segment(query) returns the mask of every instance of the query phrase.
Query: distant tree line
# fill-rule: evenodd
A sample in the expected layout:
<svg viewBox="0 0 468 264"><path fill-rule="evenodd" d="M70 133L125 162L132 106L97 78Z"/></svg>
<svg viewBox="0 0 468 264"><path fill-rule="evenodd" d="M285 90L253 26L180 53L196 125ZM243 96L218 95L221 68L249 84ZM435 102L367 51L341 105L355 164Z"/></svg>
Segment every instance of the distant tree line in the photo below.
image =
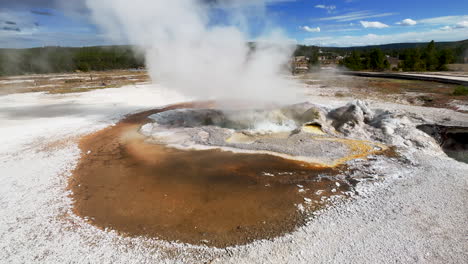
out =
<svg viewBox="0 0 468 264"><path fill-rule="evenodd" d="M447 64L454 63L454 52L450 49L436 49L434 41L432 41L423 49L417 48L405 50L400 56L400 58L402 61L399 66L401 68L405 71L424 71L447 70Z"/></svg>
<svg viewBox="0 0 468 264"><path fill-rule="evenodd" d="M369 52L363 53L357 51L353 51L350 55L345 57L340 63L345 66L349 69L357 71L360 70L371 70L380 71L385 70L390 68L390 64L388 60L384 54L380 49L376 48Z"/></svg>
<svg viewBox="0 0 468 264"><path fill-rule="evenodd" d="M428 45L428 43L394 43L396 44L375 45L371 46L353 47L342 48L328 47L321 47L322 51L327 52L332 52L342 56L348 55L353 51L358 51L361 53L368 53L372 50L377 48L382 50L386 55L390 55L391 57L400 58L405 51L410 50L419 50L421 53ZM450 42L439 42L435 43L436 50L451 50L453 57L454 63L464 63L467 56L468 46L468 39L466 40ZM316 49L318 47L312 46L307 46L312 49Z"/></svg>
<svg viewBox="0 0 468 264"><path fill-rule="evenodd" d="M415 48L405 49L398 54L397 57L401 62L391 70L397 70L401 69L404 71L436 71L447 70L447 65L454 62L453 50L447 48L443 49L436 49L435 42L431 41L425 48ZM390 64L387 58L381 49L375 48L370 51L362 53L356 50L352 51L350 55L345 57L342 61L342 65L343 65L352 70L366 70L381 71L390 69Z"/></svg>
<svg viewBox="0 0 468 264"><path fill-rule="evenodd" d="M318 64L319 60L318 58L324 54L330 57L345 57L341 63L350 69L355 70L373 70L378 71L390 69L392 66L392 70L421 71L446 70L446 65L452 63L466 63L468 50L468 39L463 41L430 43L402 43L357 47L349 47L345 48L325 47L298 45L296 50L293 56L305 56L309 58L311 68L313 68L313 64ZM396 64L395 60L399 60L400 64ZM386 58L388 54L392 58ZM392 60L392 63L388 60Z"/></svg>
<svg viewBox="0 0 468 264"><path fill-rule="evenodd" d="M128 46L98 46L94 47L69 48L65 47L50 47L23 49L0 49L0 75L16 75L34 73L51 73L81 71L103 70L137 68L145 66L144 56L135 51L134 47ZM389 62L385 55L397 58L402 62L396 67L406 71L445 70L447 63L465 63L468 49L468 40L453 42L445 42L424 44L420 43L404 43L365 47L335 48L299 45L293 55L308 57L310 66L319 63L319 56L326 54L334 54L345 57L342 63L352 70L384 70L390 67ZM251 42L249 46L252 52L256 49L255 43Z"/></svg>
<svg viewBox="0 0 468 264"><path fill-rule="evenodd" d="M64 72L100 70L123 69L144 67L144 57L136 52L131 46L97 46L95 47L84 47L78 48L56 47L33 48L27 49L0 49L0 76L11 75L17 75L35 73L55 73Z"/></svg>

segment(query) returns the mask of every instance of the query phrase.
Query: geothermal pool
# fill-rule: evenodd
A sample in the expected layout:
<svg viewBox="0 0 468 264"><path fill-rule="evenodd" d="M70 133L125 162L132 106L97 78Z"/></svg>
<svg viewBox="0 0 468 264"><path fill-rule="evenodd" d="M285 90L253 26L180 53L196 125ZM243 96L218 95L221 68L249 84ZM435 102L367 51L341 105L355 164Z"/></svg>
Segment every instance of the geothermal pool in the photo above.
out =
<svg viewBox="0 0 468 264"><path fill-rule="evenodd" d="M151 237L171 241L220 247L245 244L260 239L269 239L283 235L304 224L312 212L327 205L327 198L334 196L347 197L352 189L349 182L344 176L334 177L346 171L345 161L373 154L384 154L384 149L364 141L327 137L319 125L305 124L297 144L307 144L304 138L333 145L344 154L334 154L333 162L313 162L294 159L294 155L275 154L257 150L249 153L238 153L217 148L197 150L175 148L149 138L141 132L141 128L152 121L149 116L168 113L163 122L180 123L180 113L186 116L195 115L181 122L191 131L197 129L197 117L204 123L212 124L212 113L207 110L197 110L185 112L188 107L197 109L197 105L184 104L164 109L149 111L129 116L116 125L84 137L80 143L82 157L70 180L69 186L73 193L75 213L99 228L114 230L124 235ZM225 135L225 143L250 146L254 143L282 140L294 146L292 141L298 132L294 130L289 137L286 132L255 135L228 130L232 135ZM180 108L184 108L181 112L170 113Z"/></svg>

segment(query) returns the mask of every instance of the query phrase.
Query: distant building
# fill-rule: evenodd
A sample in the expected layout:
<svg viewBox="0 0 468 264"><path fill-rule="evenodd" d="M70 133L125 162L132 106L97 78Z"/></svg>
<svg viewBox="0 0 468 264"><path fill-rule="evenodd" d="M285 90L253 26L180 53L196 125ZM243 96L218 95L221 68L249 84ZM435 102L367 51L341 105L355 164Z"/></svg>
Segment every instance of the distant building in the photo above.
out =
<svg viewBox="0 0 468 264"><path fill-rule="evenodd" d="M322 65L327 65L338 64L343 58L343 57L335 53L331 52L324 52L320 50L319 51L320 55L318 58L319 63Z"/></svg>
<svg viewBox="0 0 468 264"><path fill-rule="evenodd" d="M309 72L309 63L310 59L308 57L304 56L295 56L292 61L291 63L292 69L293 74Z"/></svg>
<svg viewBox="0 0 468 264"><path fill-rule="evenodd" d="M390 65L390 69L397 68L398 68L398 66L400 62L400 60L398 58L392 57L388 55L386 55L386 59L387 59Z"/></svg>

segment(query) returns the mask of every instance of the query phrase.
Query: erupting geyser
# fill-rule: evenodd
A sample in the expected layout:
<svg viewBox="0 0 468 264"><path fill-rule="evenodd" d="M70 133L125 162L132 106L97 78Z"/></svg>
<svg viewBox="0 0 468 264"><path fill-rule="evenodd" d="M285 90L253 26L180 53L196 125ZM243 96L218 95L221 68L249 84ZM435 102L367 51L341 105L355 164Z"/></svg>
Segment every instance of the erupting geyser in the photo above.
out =
<svg viewBox="0 0 468 264"><path fill-rule="evenodd" d="M291 101L297 98L293 85L279 74L286 66L295 46L292 42L285 38L277 28L271 27L264 12L266 0L246 1L216 0L211 1L193 0L177 0L173 1L159 0L134 0L130 6L127 0L86 0L97 24L102 26L109 36L118 40L132 43L141 48L145 56L149 72L153 80L161 83L171 89L175 89L184 94L198 99L229 98L269 101ZM256 30L264 33L254 36L249 34L249 25L253 20L256 25ZM255 40L255 44L249 44L249 40Z"/></svg>
<svg viewBox="0 0 468 264"><path fill-rule="evenodd" d="M114 126L83 138L80 146L84 154L70 182L75 201L75 212L100 228L108 228L130 235L140 235L197 244L224 246L244 244L257 239L272 238L292 231L309 217L310 213L326 204L331 195L347 196L353 191L352 184L362 179L379 177L371 168L367 173L364 167L352 169L368 157L378 161L393 153L387 145L426 147L436 149L436 145L406 117L383 110L373 111L363 101L355 101L336 109L306 103L290 105L284 103L296 100L295 85L282 76L293 47L278 31L264 25L264 34L257 35L255 44L249 44L248 25L253 17L248 15L254 8L256 17L261 13L265 0L247 1L156 0L152 1L134 0L130 6L126 0L86 0L94 18L111 36L137 45L144 54L152 79L193 98L200 99L226 99L231 102L235 99L249 99L250 106L229 108L225 106L215 108L213 103L179 105L130 116Z"/></svg>

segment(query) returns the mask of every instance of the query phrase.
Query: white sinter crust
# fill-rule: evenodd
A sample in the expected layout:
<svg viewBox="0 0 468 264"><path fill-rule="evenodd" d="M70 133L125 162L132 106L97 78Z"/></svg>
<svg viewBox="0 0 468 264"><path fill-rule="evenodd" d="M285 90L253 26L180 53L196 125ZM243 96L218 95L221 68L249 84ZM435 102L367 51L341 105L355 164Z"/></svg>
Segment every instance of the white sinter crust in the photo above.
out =
<svg viewBox="0 0 468 264"><path fill-rule="evenodd" d="M312 263L466 263L468 250L466 241L468 206L468 164L454 161L432 147L415 145L417 140L389 122L387 132L402 135L401 139L396 138L394 144L404 144L407 139L412 145L407 145L407 163L376 160L371 168L377 179L365 181L357 186L358 195L318 214L309 224L290 234L271 241L259 241L249 245L226 249L212 249L137 238L123 238L112 232L101 231L72 215L70 198L66 190L68 178L80 155L75 138L103 128L116 122L127 114L189 99L162 90L162 87L139 86L100 90L80 94L50 95L39 93L16 94L0 96L0 262L7 263L199 263ZM424 117L425 121L467 126L468 115L447 110L371 102L369 108L395 111L414 121L416 116ZM347 104L331 98L311 97L309 101L336 107ZM365 168L361 161L355 161L352 166Z"/></svg>

